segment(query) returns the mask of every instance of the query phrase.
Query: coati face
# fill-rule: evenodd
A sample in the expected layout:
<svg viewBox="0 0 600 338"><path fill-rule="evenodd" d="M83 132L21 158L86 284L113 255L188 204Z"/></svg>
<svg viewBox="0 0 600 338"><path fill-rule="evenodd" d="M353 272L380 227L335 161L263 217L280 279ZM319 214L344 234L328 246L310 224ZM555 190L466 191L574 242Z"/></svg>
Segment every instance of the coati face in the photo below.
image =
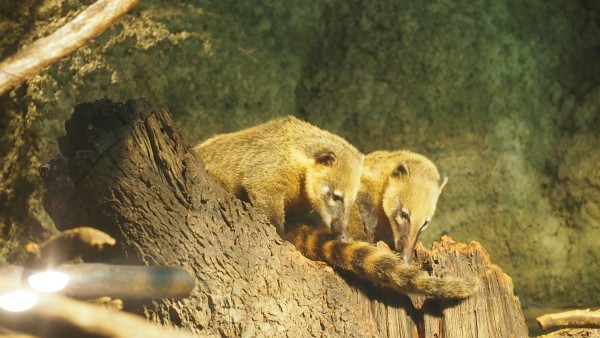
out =
<svg viewBox="0 0 600 338"><path fill-rule="evenodd" d="M355 200L360 184L360 176L364 159L364 155L354 156L351 154L336 154L330 151L323 151L316 154L312 163L306 174L306 188L307 196L312 208L320 217L323 224L329 228L344 242L349 241L348 228L348 222L351 208Z"/></svg>
<svg viewBox="0 0 600 338"><path fill-rule="evenodd" d="M382 201L384 212L392 228L395 250L401 254L405 262L410 261L416 243L421 233L428 227L435 212L438 197L447 181L447 176L439 180L434 180L417 172L411 173L406 163L402 162L397 166L389 177L387 183L384 188Z"/></svg>

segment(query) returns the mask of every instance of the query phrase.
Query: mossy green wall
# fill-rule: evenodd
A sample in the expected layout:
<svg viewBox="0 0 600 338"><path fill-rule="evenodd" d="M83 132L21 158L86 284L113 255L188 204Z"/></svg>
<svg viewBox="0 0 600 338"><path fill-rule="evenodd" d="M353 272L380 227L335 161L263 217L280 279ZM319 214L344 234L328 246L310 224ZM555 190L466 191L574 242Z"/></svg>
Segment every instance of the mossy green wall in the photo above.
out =
<svg viewBox="0 0 600 338"><path fill-rule="evenodd" d="M0 205L4 239L33 238L53 229L40 204L43 187L35 169L57 151L56 140L75 103L105 98L121 101L142 95L157 106L168 107L193 143L216 133L239 129L284 114L294 114L341 135L363 150L410 148L431 157L450 180L440 200L437 215L422 240L429 242L446 233L461 241L481 241L496 262L514 279L517 293L525 305L566 306L593 306L600 295L598 262L600 230L600 91L598 85L600 48L599 11L592 1L377 1L144 1L131 13L98 38L28 81L25 85L0 98L1 119L0 154L2 175ZM92 1L23 1L17 6L8 0L0 0L0 55L7 56L19 47L55 30ZM0 250L3 257L13 257L14 246Z"/></svg>

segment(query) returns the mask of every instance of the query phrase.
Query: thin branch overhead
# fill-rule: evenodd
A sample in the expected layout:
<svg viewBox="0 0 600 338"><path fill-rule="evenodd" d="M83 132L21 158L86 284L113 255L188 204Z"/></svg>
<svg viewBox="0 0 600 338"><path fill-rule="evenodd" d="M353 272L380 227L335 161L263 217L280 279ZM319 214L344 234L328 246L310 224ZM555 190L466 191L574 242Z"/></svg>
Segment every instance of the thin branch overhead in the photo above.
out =
<svg viewBox="0 0 600 338"><path fill-rule="evenodd" d="M6 92L34 75L47 66L70 54L83 45L86 41L99 35L107 29L121 16L138 4L139 0L99 0L83 11L72 20L47 37L39 39L32 44L24 48L0 63L0 96Z"/></svg>

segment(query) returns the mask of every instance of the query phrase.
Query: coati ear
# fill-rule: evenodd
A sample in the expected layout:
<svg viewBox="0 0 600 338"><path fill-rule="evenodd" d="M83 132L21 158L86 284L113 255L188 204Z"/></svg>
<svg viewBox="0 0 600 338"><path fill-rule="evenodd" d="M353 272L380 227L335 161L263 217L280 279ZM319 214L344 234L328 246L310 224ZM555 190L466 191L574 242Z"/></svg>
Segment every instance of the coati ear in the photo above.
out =
<svg viewBox="0 0 600 338"><path fill-rule="evenodd" d="M326 165L331 166L329 165L333 165L337 162L337 158L336 156L333 152L329 151L324 151L315 155L315 162L319 164Z"/></svg>
<svg viewBox="0 0 600 338"><path fill-rule="evenodd" d="M401 162L394 170L392 173L392 177L399 177L403 175L408 175L410 174L409 171L407 164L405 162Z"/></svg>
<svg viewBox="0 0 600 338"><path fill-rule="evenodd" d="M448 181L448 177L444 176L446 177L440 178L439 183L439 189L442 190Z"/></svg>

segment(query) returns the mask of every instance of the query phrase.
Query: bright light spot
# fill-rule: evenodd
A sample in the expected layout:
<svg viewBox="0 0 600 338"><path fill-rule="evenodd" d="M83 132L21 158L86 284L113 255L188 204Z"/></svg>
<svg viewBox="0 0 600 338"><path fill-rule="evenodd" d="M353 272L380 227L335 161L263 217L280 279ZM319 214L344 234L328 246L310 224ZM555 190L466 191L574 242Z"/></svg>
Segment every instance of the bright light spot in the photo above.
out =
<svg viewBox="0 0 600 338"><path fill-rule="evenodd" d="M6 294L0 296L0 307L7 311L14 312L20 312L25 311L31 308L36 304L37 298L35 294L29 292L23 291L16 291Z"/></svg>
<svg viewBox="0 0 600 338"><path fill-rule="evenodd" d="M54 292L58 291L62 289L67 285L69 278L67 274L62 272L54 271L44 271L32 275L28 278L29 284L34 290L41 292L47 293Z"/></svg>

